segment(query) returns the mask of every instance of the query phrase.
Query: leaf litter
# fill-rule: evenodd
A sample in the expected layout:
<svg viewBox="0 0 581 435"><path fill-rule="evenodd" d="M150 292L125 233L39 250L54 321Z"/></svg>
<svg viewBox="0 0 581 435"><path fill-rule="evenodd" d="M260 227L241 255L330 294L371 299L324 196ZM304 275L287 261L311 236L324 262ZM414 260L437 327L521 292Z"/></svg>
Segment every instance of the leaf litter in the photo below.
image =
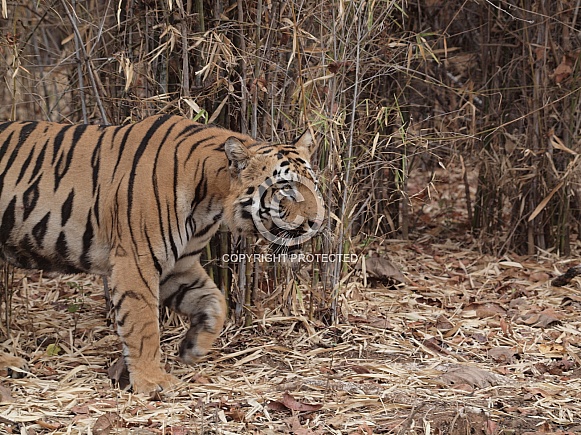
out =
<svg viewBox="0 0 581 435"><path fill-rule="evenodd" d="M503 267L498 260L449 243L441 249L420 245L421 251L437 253L439 259L400 243L389 255L393 262L401 265L409 284L388 288L363 288L361 282L348 283L340 312L347 313L336 326L307 320L301 312L287 317L279 310L266 306L262 318L245 328L229 323L211 355L192 368L180 364L175 357L185 321L174 313L164 317L162 345L168 368L184 382L154 400L112 387L107 371L117 380L124 376L119 343L107 319L100 280L92 277L70 276L31 279L18 273L12 312L12 339L4 341L4 348L28 360L29 376L19 379L3 379L0 409L0 433L87 433L207 433L425 433L416 426L453 427L448 433L474 426L486 434L491 425L504 430L534 433L541 424L548 429L578 431L581 412L581 318L578 307L566 301L581 297L581 286L575 280L566 288L553 287L549 282L529 279L536 272L562 268L558 259L534 260L515 258L522 267ZM350 291L359 296L349 300ZM434 276L439 266L444 273ZM463 280L451 279L461 273ZM68 309L73 302L78 309Z"/></svg>
<svg viewBox="0 0 581 435"><path fill-rule="evenodd" d="M113 386L109 376L127 386L119 341L108 321L101 280L86 276L43 276L37 273L17 273L11 315L11 337L2 343L3 349L27 360L26 377L1 379L0 433L39 434L280 434L422 434L581 433L581 281L571 274L557 288L550 281L569 268L569 260L546 254L535 257L485 255L467 238L440 230L436 237L427 233L409 242L384 240L375 244L376 257L382 257L376 276L390 279L370 281L366 288L360 275L345 284L338 298L339 321L333 325L310 319L301 307L308 306L309 291L303 291L304 304L282 308L282 300L259 292L260 314L248 328L229 322L210 355L191 368L181 364L175 355L186 326L184 319L172 313L162 316L162 348L167 368L183 382L175 388L151 399ZM392 270L397 267L405 280Z"/></svg>

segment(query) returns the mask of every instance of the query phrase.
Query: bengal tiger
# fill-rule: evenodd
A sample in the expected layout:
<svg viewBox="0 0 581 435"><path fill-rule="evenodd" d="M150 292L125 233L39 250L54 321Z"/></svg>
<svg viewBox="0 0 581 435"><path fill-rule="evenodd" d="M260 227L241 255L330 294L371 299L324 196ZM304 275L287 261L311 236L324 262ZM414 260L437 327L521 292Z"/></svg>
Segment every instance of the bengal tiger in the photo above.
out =
<svg viewBox="0 0 581 435"><path fill-rule="evenodd" d="M66 273L89 273L109 276L117 329L134 391L147 393L168 388L178 381L161 366L159 308L163 305L189 317L190 326L179 348L180 359L189 364L206 354L221 331L226 317L226 299L200 264L200 255L224 219L234 234L258 233L275 243L292 243L299 238L312 235L320 228L323 220L323 203L316 186L317 181L309 162L313 140L309 131L290 144L272 144L258 141L246 135L213 126L199 124L180 116L158 115L124 126L68 125L46 122L0 122L0 257L16 267Z"/></svg>

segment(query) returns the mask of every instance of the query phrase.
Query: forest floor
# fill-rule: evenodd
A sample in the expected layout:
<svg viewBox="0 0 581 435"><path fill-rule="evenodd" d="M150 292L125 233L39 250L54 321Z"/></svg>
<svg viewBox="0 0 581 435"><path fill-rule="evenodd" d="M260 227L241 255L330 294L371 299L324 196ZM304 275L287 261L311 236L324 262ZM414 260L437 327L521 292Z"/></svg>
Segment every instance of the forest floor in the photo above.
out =
<svg viewBox="0 0 581 435"><path fill-rule="evenodd" d="M150 398L113 388L106 371L120 355L119 342L107 320L101 280L82 276L43 277L38 274L16 274L11 337L3 347L29 360L29 374L21 379L3 378L0 384L0 433L37 434L300 434L581 434L581 280L574 280L564 288L551 286L551 279L579 261L547 253L528 258L510 254L500 258L479 252L479 243L466 233L466 217L462 211L463 185L440 174L439 185L417 215L422 235L411 241L384 241L378 251L404 274L404 282L397 285L372 284L365 287L359 276L346 283L339 300L340 322L334 325L308 320L300 308L292 313L266 307L250 328L228 324L210 356L192 368L180 364L175 357L180 335L184 333L183 319L173 315L164 323L162 345L168 369L184 382L174 390L163 392L161 397Z"/></svg>

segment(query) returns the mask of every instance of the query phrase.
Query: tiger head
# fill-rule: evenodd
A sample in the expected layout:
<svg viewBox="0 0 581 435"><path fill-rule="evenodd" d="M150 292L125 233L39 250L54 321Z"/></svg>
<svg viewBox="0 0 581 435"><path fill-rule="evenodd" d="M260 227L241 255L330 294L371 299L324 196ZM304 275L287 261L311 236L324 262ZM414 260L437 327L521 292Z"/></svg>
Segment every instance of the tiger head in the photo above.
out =
<svg viewBox="0 0 581 435"><path fill-rule="evenodd" d="M315 175L309 163L312 135L307 131L293 143L280 145L260 144L249 147L245 146L239 139L232 137L227 140L224 147L228 158L231 177L230 192L225 207L225 218L233 233L244 234L254 233L274 244L287 247L295 246L305 242L318 232L323 223L324 209L322 198L318 190Z"/></svg>

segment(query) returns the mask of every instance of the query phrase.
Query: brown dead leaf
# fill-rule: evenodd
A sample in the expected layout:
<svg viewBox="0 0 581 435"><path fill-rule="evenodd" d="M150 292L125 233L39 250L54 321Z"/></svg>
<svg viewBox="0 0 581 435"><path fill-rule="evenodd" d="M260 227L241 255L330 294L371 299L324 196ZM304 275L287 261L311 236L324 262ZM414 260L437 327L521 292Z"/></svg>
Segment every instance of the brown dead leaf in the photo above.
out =
<svg viewBox="0 0 581 435"><path fill-rule="evenodd" d="M539 313L530 313L524 315L522 323L535 327L546 328L551 325L560 322L562 316L558 314L552 309L549 308Z"/></svg>
<svg viewBox="0 0 581 435"><path fill-rule="evenodd" d="M49 431L54 431L58 429L63 426L59 423L51 423L41 419L37 419L39 420L35 420L35 423L44 429L51 430Z"/></svg>
<svg viewBox="0 0 581 435"><path fill-rule="evenodd" d="M14 402L14 400L9 389L3 385L0 384L0 402L6 403L13 402Z"/></svg>
<svg viewBox="0 0 581 435"><path fill-rule="evenodd" d="M308 428L301 425L300 419L296 416L293 416L285 420L290 429L292 434L299 435L315 435L319 433L319 431L315 432Z"/></svg>
<svg viewBox="0 0 581 435"><path fill-rule="evenodd" d="M292 395L287 392L285 392L281 401L273 401L268 404L268 409L278 410L289 409L287 410L302 412L313 412L321 409L323 405L319 404L308 404L301 402L297 401Z"/></svg>
<svg viewBox="0 0 581 435"><path fill-rule="evenodd" d="M502 306L497 303L493 302L488 302L476 303L477 302L469 304L464 309L468 311L474 310L478 318L493 317L497 315L506 316L506 310Z"/></svg>
<svg viewBox="0 0 581 435"><path fill-rule="evenodd" d="M370 318L369 319L369 325L376 328L381 329L393 329L393 325L389 322L387 318L374 316Z"/></svg>
<svg viewBox="0 0 581 435"><path fill-rule="evenodd" d="M514 359L514 355L518 353L515 348L506 346L497 346L499 347L494 347L488 350L488 356L494 360L498 362L511 363Z"/></svg>
<svg viewBox="0 0 581 435"><path fill-rule="evenodd" d="M369 319L366 317L349 314L348 315L347 320L348 318L349 323L370 323Z"/></svg>
<svg viewBox="0 0 581 435"><path fill-rule="evenodd" d="M581 296L572 294L563 298L562 302L561 300L561 305L563 306L567 306L571 305L576 306L581 305Z"/></svg>
<svg viewBox="0 0 581 435"><path fill-rule="evenodd" d="M455 327L454 326L445 316L441 315L437 318L435 326L438 330L443 331L447 331L451 330Z"/></svg>
<svg viewBox="0 0 581 435"><path fill-rule="evenodd" d="M304 412L313 412L318 410L322 408L323 404L308 404L301 402L297 401L292 395L287 392L286 391L283 395L282 403L288 408L295 411Z"/></svg>
<svg viewBox="0 0 581 435"><path fill-rule="evenodd" d="M566 79L572 74L573 70L573 60L568 56L563 56L560 64L557 66L552 75L556 83L560 83Z"/></svg>
<svg viewBox="0 0 581 435"><path fill-rule="evenodd" d="M350 367L355 373L360 374L368 374L372 372L367 367L358 365L357 365L351 365Z"/></svg>
<svg viewBox="0 0 581 435"><path fill-rule="evenodd" d="M365 270L369 277L388 282L393 280L399 283L406 283L405 277L401 271L395 265L385 258L379 257L370 257L365 259Z"/></svg>
<svg viewBox="0 0 581 435"><path fill-rule="evenodd" d="M328 68L331 73L335 74L342 70L345 72L348 72L352 70L354 65L355 64L351 61L337 61L329 63Z"/></svg>
<svg viewBox="0 0 581 435"><path fill-rule="evenodd" d="M245 422L246 414L243 409L239 406L233 406L224 413L233 421L240 422L242 423Z"/></svg>
<svg viewBox="0 0 581 435"><path fill-rule="evenodd" d="M282 403L283 402L278 401L270 401L267 405L267 409L274 411L285 411L289 409Z"/></svg>
<svg viewBox="0 0 581 435"><path fill-rule="evenodd" d="M208 378L200 374L196 374L192 379L192 382L199 384L204 384L202 385L210 384L211 382Z"/></svg>
<svg viewBox="0 0 581 435"><path fill-rule="evenodd" d="M78 415L79 414L89 414L90 412L89 407L85 404L83 405L78 405L74 406L70 409L71 411L72 412Z"/></svg>
<svg viewBox="0 0 581 435"><path fill-rule="evenodd" d="M472 387L485 388L491 387L499 384L499 376L493 373L474 366L469 366L459 365L453 367L435 380L446 385L456 387L456 385L462 385L466 384Z"/></svg>
<svg viewBox="0 0 581 435"><path fill-rule="evenodd" d="M543 46L535 48L534 52L535 54L535 58L537 61L542 60L545 56L547 51L547 47L541 47Z"/></svg>
<svg viewBox="0 0 581 435"><path fill-rule="evenodd" d="M114 430L120 426L120 418L118 414L108 412L98 417L92 429L93 434L98 435L108 435L114 432Z"/></svg>
<svg viewBox="0 0 581 435"><path fill-rule="evenodd" d="M502 331L505 336L512 336L512 330L509 323L507 322L505 318L501 318L499 323Z"/></svg>
<svg viewBox="0 0 581 435"><path fill-rule="evenodd" d="M534 272L529 275L529 279L533 282L538 282L543 283L549 280L550 276L545 272Z"/></svg>

